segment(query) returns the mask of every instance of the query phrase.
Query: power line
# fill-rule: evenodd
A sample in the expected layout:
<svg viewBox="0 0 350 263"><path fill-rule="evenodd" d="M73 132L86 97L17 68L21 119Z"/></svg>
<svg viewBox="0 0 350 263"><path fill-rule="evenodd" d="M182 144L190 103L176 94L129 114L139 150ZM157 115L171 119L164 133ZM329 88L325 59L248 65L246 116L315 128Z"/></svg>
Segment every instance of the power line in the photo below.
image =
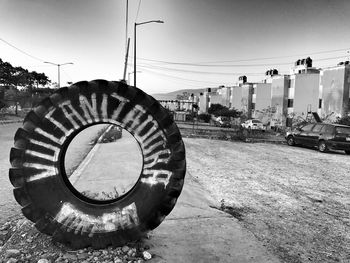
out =
<svg viewBox="0 0 350 263"><path fill-rule="evenodd" d="M192 69L176 68L164 67L150 64L140 63L139 64L144 66L145 67L162 70L169 71L182 72L186 73L203 74L214 74L225 75L229 74L232 75L232 72L220 72L206 71L190 70ZM248 73L250 72L238 73L238 72L235 74L253 74L258 75L266 73L262 71L263 72L255 72ZM288 63L289 66L292 63ZM267 67L267 65L263 65L266 67ZM276 66L275 64L274 66Z"/></svg>
<svg viewBox="0 0 350 263"><path fill-rule="evenodd" d="M201 81L202 84L198 83L194 80L180 78L173 76L165 74L155 72L151 70L145 69L142 70L158 76L168 79L172 79L172 82L183 85L199 88L201 88L205 85L221 85L224 83L220 82L216 83L215 82L205 81ZM194 82L196 83L191 83Z"/></svg>
<svg viewBox="0 0 350 263"><path fill-rule="evenodd" d="M39 61L43 62L45 61L41 59L26 52L18 48L7 41L1 38L0 39L0 40L13 48L22 53L34 59Z"/></svg>
<svg viewBox="0 0 350 263"><path fill-rule="evenodd" d="M146 68L145 68L141 66L142 70L148 72L149 72L153 74L164 76L170 78L181 80L193 82L200 83L204 83L209 84L207 83L218 85L222 84L222 82L203 81L190 79L178 77L171 75L166 74L157 72L153 70Z"/></svg>
<svg viewBox="0 0 350 263"><path fill-rule="evenodd" d="M146 61L162 63L169 64L179 65L196 66L223 66L221 67L228 66L243 66L241 65L210 65L208 64L215 63L220 63L239 62L258 61L263 60L278 59L283 58L287 58L299 56L307 56L321 54L330 53L349 50L349 48L344 48L346 49L338 49L334 50L322 51L305 54L288 55L284 56L269 57L259 58L252 58L239 60L221 61L217 61L197 62L175 62L169 61L157 60L142 58L137 58L137 59ZM346 56L345 54L344 56L336 57L337 58L342 58Z"/></svg>
<svg viewBox="0 0 350 263"><path fill-rule="evenodd" d="M265 73L263 69L262 72L253 73L255 72L248 73L250 72L239 73L225 72L223 72L203 71L193 70L181 68L176 68L164 67L152 64L140 63L144 67L154 69L162 70L164 71L188 73L197 74L206 74L227 75L261 75ZM269 67L282 67L288 65L290 66L294 63L287 62L289 63L281 63L265 64L261 64L239 65L225 65L225 67L264 67L265 69ZM321 61L325 61L337 59L343 59L344 57L345 56L340 56L338 57L333 57L323 58L315 60L316 62Z"/></svg>
<svg viewBox="0 0 350 263"><path fill-rule="evenodd" d="M141 3L141 0L139 0L138 8L137 11L135 21L136 24L138 17Z"/></svg>
<svg viewBox="0 0 350 263"><path fill-rule="evenodd" d="M171 62L159 61L153 60L153 61L153 62L157 62L172 65L190 66L203 67L275 67L277 66L290 65L294 63L288 62L278 63L258 64L237 64L221 65L201 64L191 63ZM344 55L344 56L333 57L325 58L314 60L315 61L322 61L336 59L342 59L347 56ZM148 61L152 61L152 60L147 60Z"/></svg>

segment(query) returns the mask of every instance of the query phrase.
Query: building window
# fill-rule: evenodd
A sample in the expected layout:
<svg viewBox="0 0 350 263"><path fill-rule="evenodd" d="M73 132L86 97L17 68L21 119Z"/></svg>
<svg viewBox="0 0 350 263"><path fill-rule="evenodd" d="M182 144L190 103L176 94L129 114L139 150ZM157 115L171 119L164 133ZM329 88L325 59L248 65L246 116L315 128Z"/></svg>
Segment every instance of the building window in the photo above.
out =
<svg viewBox="0 0 350 263"><path fill-rule="evenodd" d="M292 108L293 106L293 101L295 100L291 99L288 99L288 108Z"/></svg>
<svg viewBox="0 0 350 263"><path fill-rule="evenodd" d="M255 103L252 103L251 108L253 110L255 110Z"/></svg>
<svg viewBox="0 0 350 263"><path fill-rule="evenodd" d="M322 99L319 99L319 103L318 108L321 109L322 107Z"/></svg>

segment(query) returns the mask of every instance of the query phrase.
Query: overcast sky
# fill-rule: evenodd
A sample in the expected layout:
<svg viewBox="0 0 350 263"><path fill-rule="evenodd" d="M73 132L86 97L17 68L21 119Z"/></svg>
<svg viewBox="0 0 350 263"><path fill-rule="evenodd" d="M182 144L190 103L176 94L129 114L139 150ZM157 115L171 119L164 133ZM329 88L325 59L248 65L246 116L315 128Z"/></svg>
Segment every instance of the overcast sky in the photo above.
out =
<svg viewBox="0 0 350 263"><path fill-rule="evenodd" d="M214 87L220 85L232 85L238 80L238 76L244 74L248 76L248 81L262 81L266 70L276 68L283 73L287 73L295 61L308 55L314 60L314 66L321 67L331 66L347 59L347 50L350 50L350 0L270 0L140 0L129 0L129 25L128 34L131 39L130 56L133 57L134 21L141 22L152 20L163 20L164 24L151 23L137 26L137 52L138 64L137 86L150 94L190 88ZM0 58L12 64L47 74L52 81L57 81L57 67L42 63L46 60L55 63L73 62L75 65L66 65L61 67L61 87L70 81L101 79L114 80L122 80L126 47L126 27L125 22L126 0L0 0ZM133 59L129 58L128 73L132 72ZM30 55L24 54L4 42L7 42ZM134 79L130 74L131 85Z"/></svg>

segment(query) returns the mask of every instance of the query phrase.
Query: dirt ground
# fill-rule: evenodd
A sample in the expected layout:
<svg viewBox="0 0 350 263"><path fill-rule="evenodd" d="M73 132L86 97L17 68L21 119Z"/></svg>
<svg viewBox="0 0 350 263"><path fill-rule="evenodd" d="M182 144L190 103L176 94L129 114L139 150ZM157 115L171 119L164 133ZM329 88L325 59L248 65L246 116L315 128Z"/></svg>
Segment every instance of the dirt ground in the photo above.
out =
<svg viewBox="0 0 350 263"><path fill-rule="evenodd" d="M234 216L275 254L284 262L350 262L350 164L350 156L340 153L321 153L313 149L273 144L236 142L200 139L184 139L188 164L187 168L214 197L220 207Z"/></svg>

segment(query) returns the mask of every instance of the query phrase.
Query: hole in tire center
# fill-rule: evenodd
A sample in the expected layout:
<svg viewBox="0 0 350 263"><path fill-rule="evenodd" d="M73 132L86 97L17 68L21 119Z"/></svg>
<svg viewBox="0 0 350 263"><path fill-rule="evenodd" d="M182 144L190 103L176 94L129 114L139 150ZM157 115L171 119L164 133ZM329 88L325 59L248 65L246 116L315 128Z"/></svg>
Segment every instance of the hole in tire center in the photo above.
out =
<svg viewBox="0 0 350 263"><path fill-rule="evenodd" d="M142 153L139 145L134 137L126 130L117 125L111 124L98 124L87 127L76 135L68 146L64 159L65 172L72 186L85 197L99 201L112 200L122 196L130 190L136 183L140 175L142 168Z"/></svg>

